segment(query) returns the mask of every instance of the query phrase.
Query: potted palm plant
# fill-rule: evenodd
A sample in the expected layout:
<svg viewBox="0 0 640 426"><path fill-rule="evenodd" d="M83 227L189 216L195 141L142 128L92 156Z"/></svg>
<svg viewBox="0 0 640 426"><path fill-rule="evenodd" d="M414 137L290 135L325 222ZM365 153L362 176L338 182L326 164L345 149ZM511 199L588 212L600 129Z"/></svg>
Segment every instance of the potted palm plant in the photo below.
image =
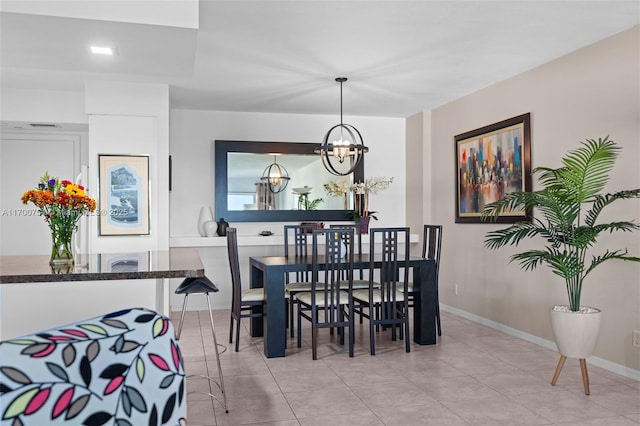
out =
<svg viewBox="0 0 640 426"><path fill-rule="evenodd" d="M530 222L519 222L502 229L486 233L485 246L493 250L508 245L517 245L525 238L541 238L544 242L543 248L524 251L511 256L511 261L517 261L524 270L532 270L544 264L565 281L569 304L553 307L551 314L552 328L561 357L552 381L555 384L566 357L579 358L581 366L585 393L589 394L588 379L585 359L593 353L596 345L600 321L600 309L582 306L580 302L585 278L598 266L609 260L640 261L639 257L629 256L627 249L605 250L599 253L592 252L599 236L606 232L639 230L640 224L627 220L602 223L598 220L604 208L619 200L640 198L640 189L624 190L613 193L603 193L620 148L608 137L596 140L587 139L581 147L568 153L562 160L562 166L558 168L538 167L531 172L538 176L542 189L531 192L512 192L495 202L485 205L481 216L486 219L496 218L501 212L512 210L534 209L541 215Z"/></svg>

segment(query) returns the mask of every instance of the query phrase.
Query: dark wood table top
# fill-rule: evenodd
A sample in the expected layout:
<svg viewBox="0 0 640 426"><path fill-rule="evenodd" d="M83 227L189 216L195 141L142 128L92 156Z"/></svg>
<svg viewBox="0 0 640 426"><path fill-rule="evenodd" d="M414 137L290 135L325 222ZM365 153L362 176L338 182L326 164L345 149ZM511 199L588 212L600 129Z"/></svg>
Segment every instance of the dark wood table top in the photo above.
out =
<svg viewBox="0 0 640 426"><path fill-rule="evenodd" d="M76 256L76 263L72 268L54 269L49 264L49 255L22 255L0 256L0 284L12 284L38 282L85 281L110 280L143 279L199 277L204 276L204 267L195 248L172 248L166 251L152 251L129 253L103 253Z"/></svg>

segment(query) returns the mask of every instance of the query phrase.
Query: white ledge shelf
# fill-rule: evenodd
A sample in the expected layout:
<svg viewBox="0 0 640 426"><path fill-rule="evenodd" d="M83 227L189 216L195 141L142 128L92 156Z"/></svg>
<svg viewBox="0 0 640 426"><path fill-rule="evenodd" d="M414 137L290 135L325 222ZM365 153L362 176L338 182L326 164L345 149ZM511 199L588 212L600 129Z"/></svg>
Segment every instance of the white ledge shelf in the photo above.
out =
<svg viewBox="0 0 640 426"><path fill-rule="evenodd" d="M170 247L226 247L226 237L209 237L187 236L180 236L178 237L170 237ZM238 246L282 246L284 243L284 236L275 234L270 236L250 235L238 235ZM410 234L410 244L418 243L419 239L418 234ZM362 236L362 244L369 244L369 236L366 234Z"/></svg>
<svg viewBox="0 0 640 426"><path fill-rule="evenodd" d="M214 237L183 236L179 237L170 237L170 247L226 247L226 237L222 237L218 236ZM284 235L278 235L264 236L256 235L238 235L238 246L261 246L284 245Z"/></svg>

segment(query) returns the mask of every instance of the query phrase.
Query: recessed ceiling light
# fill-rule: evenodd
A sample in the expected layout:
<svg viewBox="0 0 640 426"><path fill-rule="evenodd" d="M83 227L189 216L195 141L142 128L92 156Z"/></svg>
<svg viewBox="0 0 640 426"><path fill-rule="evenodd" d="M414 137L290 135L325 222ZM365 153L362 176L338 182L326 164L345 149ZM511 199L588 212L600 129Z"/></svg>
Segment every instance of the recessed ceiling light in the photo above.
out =
<svg viewBox="0 0 640 426"><path fill-rule="evenodd" d="M116 49L111 47L99 46L90 46L91 51L93 54L106 55L115 55L116 53Z"/></svg>

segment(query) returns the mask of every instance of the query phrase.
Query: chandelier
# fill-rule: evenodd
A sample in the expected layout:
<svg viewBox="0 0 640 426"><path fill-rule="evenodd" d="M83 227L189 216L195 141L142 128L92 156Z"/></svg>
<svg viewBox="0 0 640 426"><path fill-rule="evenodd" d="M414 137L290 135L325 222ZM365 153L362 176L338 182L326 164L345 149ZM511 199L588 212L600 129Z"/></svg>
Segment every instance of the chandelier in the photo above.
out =
<svg viewBox="0 0 640 426"><path fill-rule="evenodd" d="M269 189L272 193L279 193L283 191L287 186L289 182L290 178L288 173L286 169L281 165L277 163L276 157L274 154L274 163L270 164L264 171L260 180L267 185Z"/></svg>
<svg viewBox="0 0 640 426"><path fill-rule="evenodd" d="M340 124L334 126L326 133L322 145L313 150L314 152L320 154L325 168L333 175L344 176L348 175L354 171L368 149L364 144L360 133L354 126L343 123L342 92L342 84L348 80L346 77L339 77L334 80L340 83ZM348 166L348 170L344 171L345 166L339 166L346 162Z"/></svg>

